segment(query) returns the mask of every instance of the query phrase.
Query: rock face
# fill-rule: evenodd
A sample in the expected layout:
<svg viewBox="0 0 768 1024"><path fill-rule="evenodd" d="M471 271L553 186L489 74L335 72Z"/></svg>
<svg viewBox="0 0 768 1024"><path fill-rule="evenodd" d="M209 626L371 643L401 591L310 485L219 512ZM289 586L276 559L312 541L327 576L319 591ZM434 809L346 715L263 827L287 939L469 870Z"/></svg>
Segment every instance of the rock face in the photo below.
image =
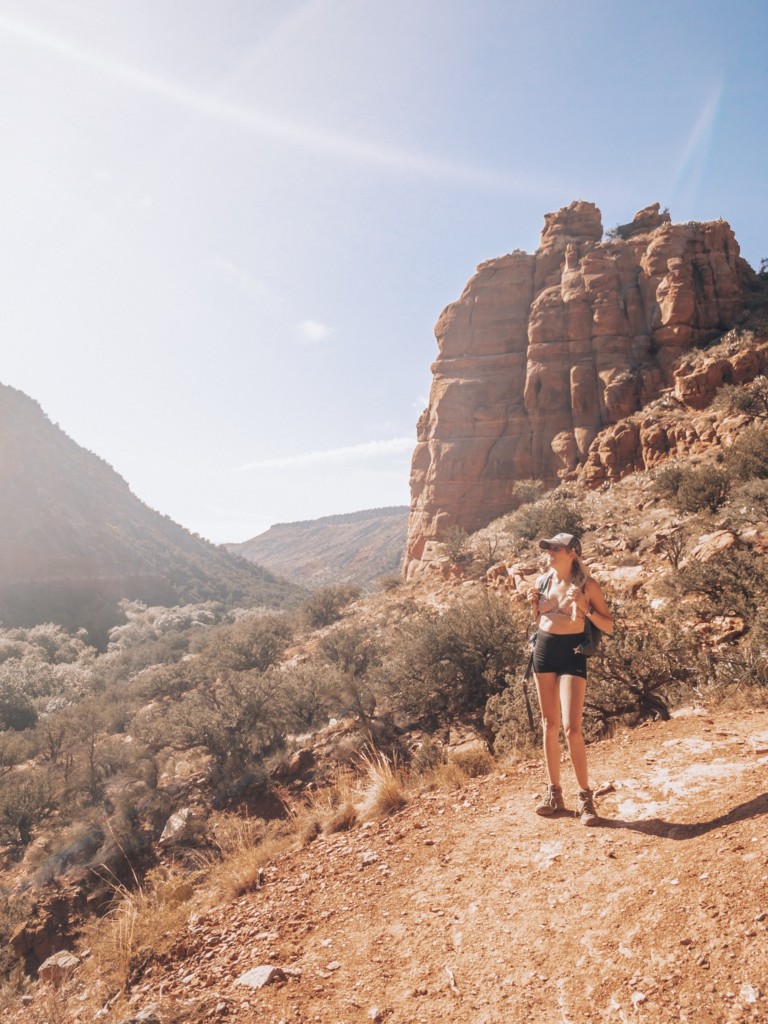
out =
<svg viewBox="0 0 768 1024"><path fill-rule="evenodd" d="M673 224L657 203L639 212L630 223L617 227L604 242L600 210L593 204L579 201L546 216L540 247L534 255L519 251L482 263L459 299L444 310L435 328L439 349L429 403L418 424L418 442L412 459L410 515L406 567L431 558L435 543L453 526L474 531L510 509L510 487L515 480L534 477L553 483L576 475L600 430L635 412L672 383L675 364L687 349L711 340L734 324L742 310L744 291L753 272L739 254L739 246L727 222Z"/></svg>

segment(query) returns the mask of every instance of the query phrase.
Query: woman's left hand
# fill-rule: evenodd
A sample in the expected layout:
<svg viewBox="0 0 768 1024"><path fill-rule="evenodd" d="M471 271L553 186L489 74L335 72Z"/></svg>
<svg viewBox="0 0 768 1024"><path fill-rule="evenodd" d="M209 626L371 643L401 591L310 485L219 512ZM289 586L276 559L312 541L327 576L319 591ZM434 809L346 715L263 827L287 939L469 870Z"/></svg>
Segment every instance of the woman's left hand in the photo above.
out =
<svg viewBox="0 0 768 1024"><path fill-rule="evenodd" d="M582 615L586 615L590 607L590 601L584 593L579 587L572 585L567 589L566 596L578 610Z"/></svg>

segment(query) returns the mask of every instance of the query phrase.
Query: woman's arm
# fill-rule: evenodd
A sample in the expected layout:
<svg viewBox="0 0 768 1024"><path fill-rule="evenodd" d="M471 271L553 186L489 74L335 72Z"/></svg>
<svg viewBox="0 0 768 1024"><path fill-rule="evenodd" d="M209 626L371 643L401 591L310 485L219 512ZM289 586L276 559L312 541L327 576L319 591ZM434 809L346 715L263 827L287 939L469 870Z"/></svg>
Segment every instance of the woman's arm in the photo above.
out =
<svg viewBox="0 0 768 1024"><path fill-rule="evenodd" d="M594 579L590 578L587 584L585 595L588 607L581 609L593 624L605 634L612 634L614 626L614 618L606 602L599 585Z"/></svg>

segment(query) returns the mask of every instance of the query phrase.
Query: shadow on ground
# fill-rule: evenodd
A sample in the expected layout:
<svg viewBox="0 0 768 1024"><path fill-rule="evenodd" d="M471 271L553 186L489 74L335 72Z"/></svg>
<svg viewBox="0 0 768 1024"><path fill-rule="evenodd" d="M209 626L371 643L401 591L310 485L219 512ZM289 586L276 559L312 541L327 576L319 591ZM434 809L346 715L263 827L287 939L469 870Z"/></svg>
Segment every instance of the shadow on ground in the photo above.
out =
<svg viewBox="0 0 768 1024"><path fill-rule="evenodd" d="M726 813L704 822L690 823L682 823L668 822L659 818L631 821L614 818L600 818L599 826L604 829L624 829L658 837L675 840L687 840L697 838L719 828L768 813L768 793L764 793L754 798L736 806Z"/></svg>

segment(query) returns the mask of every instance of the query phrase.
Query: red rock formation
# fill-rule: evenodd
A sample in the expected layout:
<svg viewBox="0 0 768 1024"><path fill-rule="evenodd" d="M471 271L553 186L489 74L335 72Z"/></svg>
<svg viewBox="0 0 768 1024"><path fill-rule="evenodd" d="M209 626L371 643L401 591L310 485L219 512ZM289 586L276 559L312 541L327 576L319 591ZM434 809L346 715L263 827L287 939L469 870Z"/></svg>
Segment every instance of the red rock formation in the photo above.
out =
<svg viewBox="0 0 768 1024"><path fill-rule="evenodd" d="M673 225L658 203L639 212L631 223L618 227L604 243L600 211L592 203L576 202L546 217L540 245L535 256L519 251L482 263L458 300L444 309L435 328L439 349L428 407L420 418L411 474L411 507L406 565L433 557L435 545L452 525L474 531L509 509L512 482L533 476L551 483L571 476L583 465L599 432L631 415L675 381L673 370L685 350L714 338L734 324L742 309L742 295L751 272L726 221ZM620 460L637 450L637 440L613 437L614 453ZM690 383L693 390L710 391L708 382Z"/></svg>

